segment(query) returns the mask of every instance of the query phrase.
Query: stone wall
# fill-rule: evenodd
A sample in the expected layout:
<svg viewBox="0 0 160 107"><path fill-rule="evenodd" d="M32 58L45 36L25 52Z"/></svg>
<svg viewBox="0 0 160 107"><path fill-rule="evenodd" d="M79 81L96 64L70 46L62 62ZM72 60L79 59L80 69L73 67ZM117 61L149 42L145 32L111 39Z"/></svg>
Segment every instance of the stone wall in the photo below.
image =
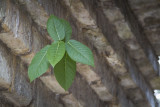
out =
<svg viewBox="0 0 160 107"><path fill-rule="evenodd" d="M157 48L159 41L150 40L156 35L158 35L159 28L158 24L148 28L154 31L150 33L147 26L151 25L148 21L144 23L145 17L149 17L149 14L158 12L160 8L151 9L159 2L155 0L154 3L150 4L151 0L144 1L144 0L135 1L125 0L125 2L121 0L62 0L0 0L0 106L5 107L24 107L22 106L31 107L145 107L158 107L157 101L154 95L154 89L159 89L160 86L158 57L159 53ZM49 69L45 74L31 83L29 81L27 74L28 66L36 53L42 48L53 41L49 36L46 29L46 23L51 13L61 18L63 18L69 21L73 30L72 38L82 42L90 48L94 54L95 63L95 67L92 67L77 63L77 71L75 79L71 87L68 91L64 91L57 82L52 72L53 69ZM158 22L159 14L152 17L151 22ZM147 14L146 13L145 7L150 7ZM149 32L152 37L151 37L145 32Z"/></svg>

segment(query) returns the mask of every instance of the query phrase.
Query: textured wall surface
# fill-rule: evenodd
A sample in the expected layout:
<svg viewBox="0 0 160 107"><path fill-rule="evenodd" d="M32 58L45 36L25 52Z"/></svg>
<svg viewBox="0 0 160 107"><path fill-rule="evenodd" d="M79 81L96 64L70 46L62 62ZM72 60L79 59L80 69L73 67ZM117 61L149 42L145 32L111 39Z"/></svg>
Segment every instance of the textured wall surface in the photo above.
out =
<svg viewBox="0 0 160 107"><path fill-rule="evenodd" d="M160 1L158 0L0 0L0 107L145 107L159 107L156 99L154 95L154 89L160 89L160 80L159 76L160 72L158 61L158 56L160 56ZM53 41L49 36L46 29L46 24L47 20L51 14L53 14L70 22L73 31L72 38L81 42L88 46L92 51L94 55L95 67L92 67L77 63L77 70L75 79L71 87L68 91L64 91L57 82L51 68L42 76L31 83L29 81L27 74L28 66L36 53L42 48Z"/></svg>

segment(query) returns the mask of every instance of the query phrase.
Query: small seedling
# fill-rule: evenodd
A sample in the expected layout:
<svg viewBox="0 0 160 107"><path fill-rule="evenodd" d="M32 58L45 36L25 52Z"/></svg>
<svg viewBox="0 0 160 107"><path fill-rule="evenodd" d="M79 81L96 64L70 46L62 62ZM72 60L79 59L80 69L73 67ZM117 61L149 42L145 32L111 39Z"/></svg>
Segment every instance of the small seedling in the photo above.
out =
<svg viewBox="0 0 160 107"><path fill-rule="evenodd" d="M46 46L37 53L32 60L31 64L29 66L28 71L28 75L31 82L45 73L50 66L51 65L54 69L54 74L56 78L56 79L63 89L68 90L72 83L74 79L76 72L76 62L78 62L89 65L94 66L94 60L93 55L90 49L81 43L75 40L70 40L72 33L72 29L70 25L66 20L62 19L59 18L53 15L51 15L47 22L47 29L48 33L54 41L51 45L48 45Z"/></svg>

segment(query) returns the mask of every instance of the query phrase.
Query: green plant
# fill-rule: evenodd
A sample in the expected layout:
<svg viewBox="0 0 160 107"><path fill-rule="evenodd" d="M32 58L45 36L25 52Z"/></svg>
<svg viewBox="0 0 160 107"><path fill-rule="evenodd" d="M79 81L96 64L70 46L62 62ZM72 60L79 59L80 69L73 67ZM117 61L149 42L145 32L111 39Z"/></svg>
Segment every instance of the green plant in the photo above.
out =
<svg viewBox="0 0 160 107"><path fill-rule="evenodd" d="M46 72L50 65L51 64L54 69L54 74L59 84L66 90L68 90L72 83L74 79L76 72L76 62L78 62L89 65L94 66L94 62L93 55L90 49L84 45L79 42L75 40L70 40L71 35L72 33L72 29L70 25L66 20L62 19L59 18L53 15L51 15L47 22L47 30L49 34L54 41L51 45L48 45L46 46L37 53L32 60L28 70L28 74L31 82L35 79L39 77Z"/></svg>

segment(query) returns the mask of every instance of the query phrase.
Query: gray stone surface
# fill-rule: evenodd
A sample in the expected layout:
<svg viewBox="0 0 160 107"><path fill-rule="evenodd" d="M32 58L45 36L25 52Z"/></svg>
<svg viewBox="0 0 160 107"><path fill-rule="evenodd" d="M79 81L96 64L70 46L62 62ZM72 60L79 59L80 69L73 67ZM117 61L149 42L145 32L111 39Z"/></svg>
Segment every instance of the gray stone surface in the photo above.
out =
<svg viewBox="0 0 160 107"><path fill-rule="evenodd" d="M157 1L146 0L148 1L140 0L131 1L129 6L126 1L124 4L121 0L116 1L106 0L75 0L71 2L70 0L0 0L0 106L9 107L14 105L17 106L42 107L51 107L53 106L60 107L137 107L150 106L157 107L156 101L153 92L153 88L159 88L159 77L156 77L156 72L158 68L157 57L159 51L153 52L158 49L159 43L158 39L159 31L157 29L158 25L159 11ZM50 69L40 78L31 83L29 81L27 74L28 66L36 53L42 48L53 41L49 36L46 29L46 23L50 14L53 14L61 18L67 19L71 24L73 31L73 38L85 44L93 51L95 60L95 67L86 66L82 64L77 64L77 74L71 88L67 91L65 91L61 88L52 74ZM115 3L119 3L122 10L122 13ZM141 31L143 26L147 39ZM132 9L136 13L126 13ZM132 17L133 15L138 16L136 20ZM129 19L127 23L125 19ZM124 11L126 5L126 10Z"/></svg>
<svg viewBox="0 0 160 107"><path fill-rule="evenodd" d="M12 66L10 54L7 52L6 51L4 47L4 44L0 43L0 72L1 70L0 75L0 87L3 88L8 89L10 86L12 81L13 75L13 71L12 73L13 70L9 67Z"/></svg>
<svg viewBox="0 0 160 107"><path fill-rule="evenodd" d="M83 77L81 77L77 72L76 77L70 89L69 90L81 104L83 107L103 107L107 106L108 107L109 103L108 105L106 102L101 101L92 88L87 85L88 84Z"/></svg>
<svg viewBox="0 0 160 107"><path fill-rule="evenodd" d="M27 14L25 14L25 11L21 10L19 10L17 6L16 6L11 2L15 2L14 1L6 0L1 0L1 5L0 10L3 10L0 13L0 22L1 28L3 28L2 32L1 30L0 38L3 42L7 44L7 46L13 49L12 51L16 54L24 54L30 51L31 49L31 39L32 41L31 32L31 26L32 22L30 16L29 18Z"/></svg>
<svg viewBox="0 0 160 107"><path fill-rule="evenodd" d="M33 99L30 106L31 107L64 107L63 103L60 99L61 96L57 95L51 91L51 90L46 87L46 86L41 80L37 79L33 84L32 82L32 89L33 87L32 92L34 101Z"/></svg>
<svg viewBox="0 0 160 107"><path fill-rule="evenodd" d="M128 2L129 1L125 0L125 4L124 2L123 4L121 0L119 0L116 2L118 6L119 6L123 13L124 14L128 14L125 17L126 19L129 23L131 29L137 40L144 51L146 55L153 67L155 72L156 72L157 75L159 75L159 65L157 61L158 57L157 58L156 54L147 38L144 33L142 27L139 23L136 17L132 12L131 8L129 7ZM145 14L142 15L145 16ZM158 12L157 10L156 12Z"/></svg>
<svg viewBox="0 0 160 107"><path fill-rule="evenodd" d="M2 83L1 87L3 88L3 87L7 89L6 91L2 92L2 96L3 95L9 100L12 102L13 102L18 106L25 106L29 104L32 98L31 91L31 87L29 83L26 79L22 72L24 70L23 67L20 62L19 58L12 55L10 50L2 43L0 43L0 47L1 59L3 58L3 60L1 60L1 64L3 64L4 69L1 69L1 83Z"/></svg>
<svg viewBox="0 0 160 107"><path fill-rule="evenodd" d="M129 55L127 54L128 52L125 48L122 42L118 36L116 29L115 31L115 26L112 25L114 24L110 22L106 16L105 16L101 7L98 8L100 9L96 9L97 6L95 4L99 1L90 2L92 1L82 0L87 9L89 10L92 16L93 17L94 17L97 22L97 25L101 28L103 33L106 37L114 49L122 59L125 63L125 64L128 69L130 73L130 74L135 82L141 89L145 94L148 100L152 106L157 106L157 103L153 93L153 91L151 87L140 72L139 72L137 67Z"/></svg>

